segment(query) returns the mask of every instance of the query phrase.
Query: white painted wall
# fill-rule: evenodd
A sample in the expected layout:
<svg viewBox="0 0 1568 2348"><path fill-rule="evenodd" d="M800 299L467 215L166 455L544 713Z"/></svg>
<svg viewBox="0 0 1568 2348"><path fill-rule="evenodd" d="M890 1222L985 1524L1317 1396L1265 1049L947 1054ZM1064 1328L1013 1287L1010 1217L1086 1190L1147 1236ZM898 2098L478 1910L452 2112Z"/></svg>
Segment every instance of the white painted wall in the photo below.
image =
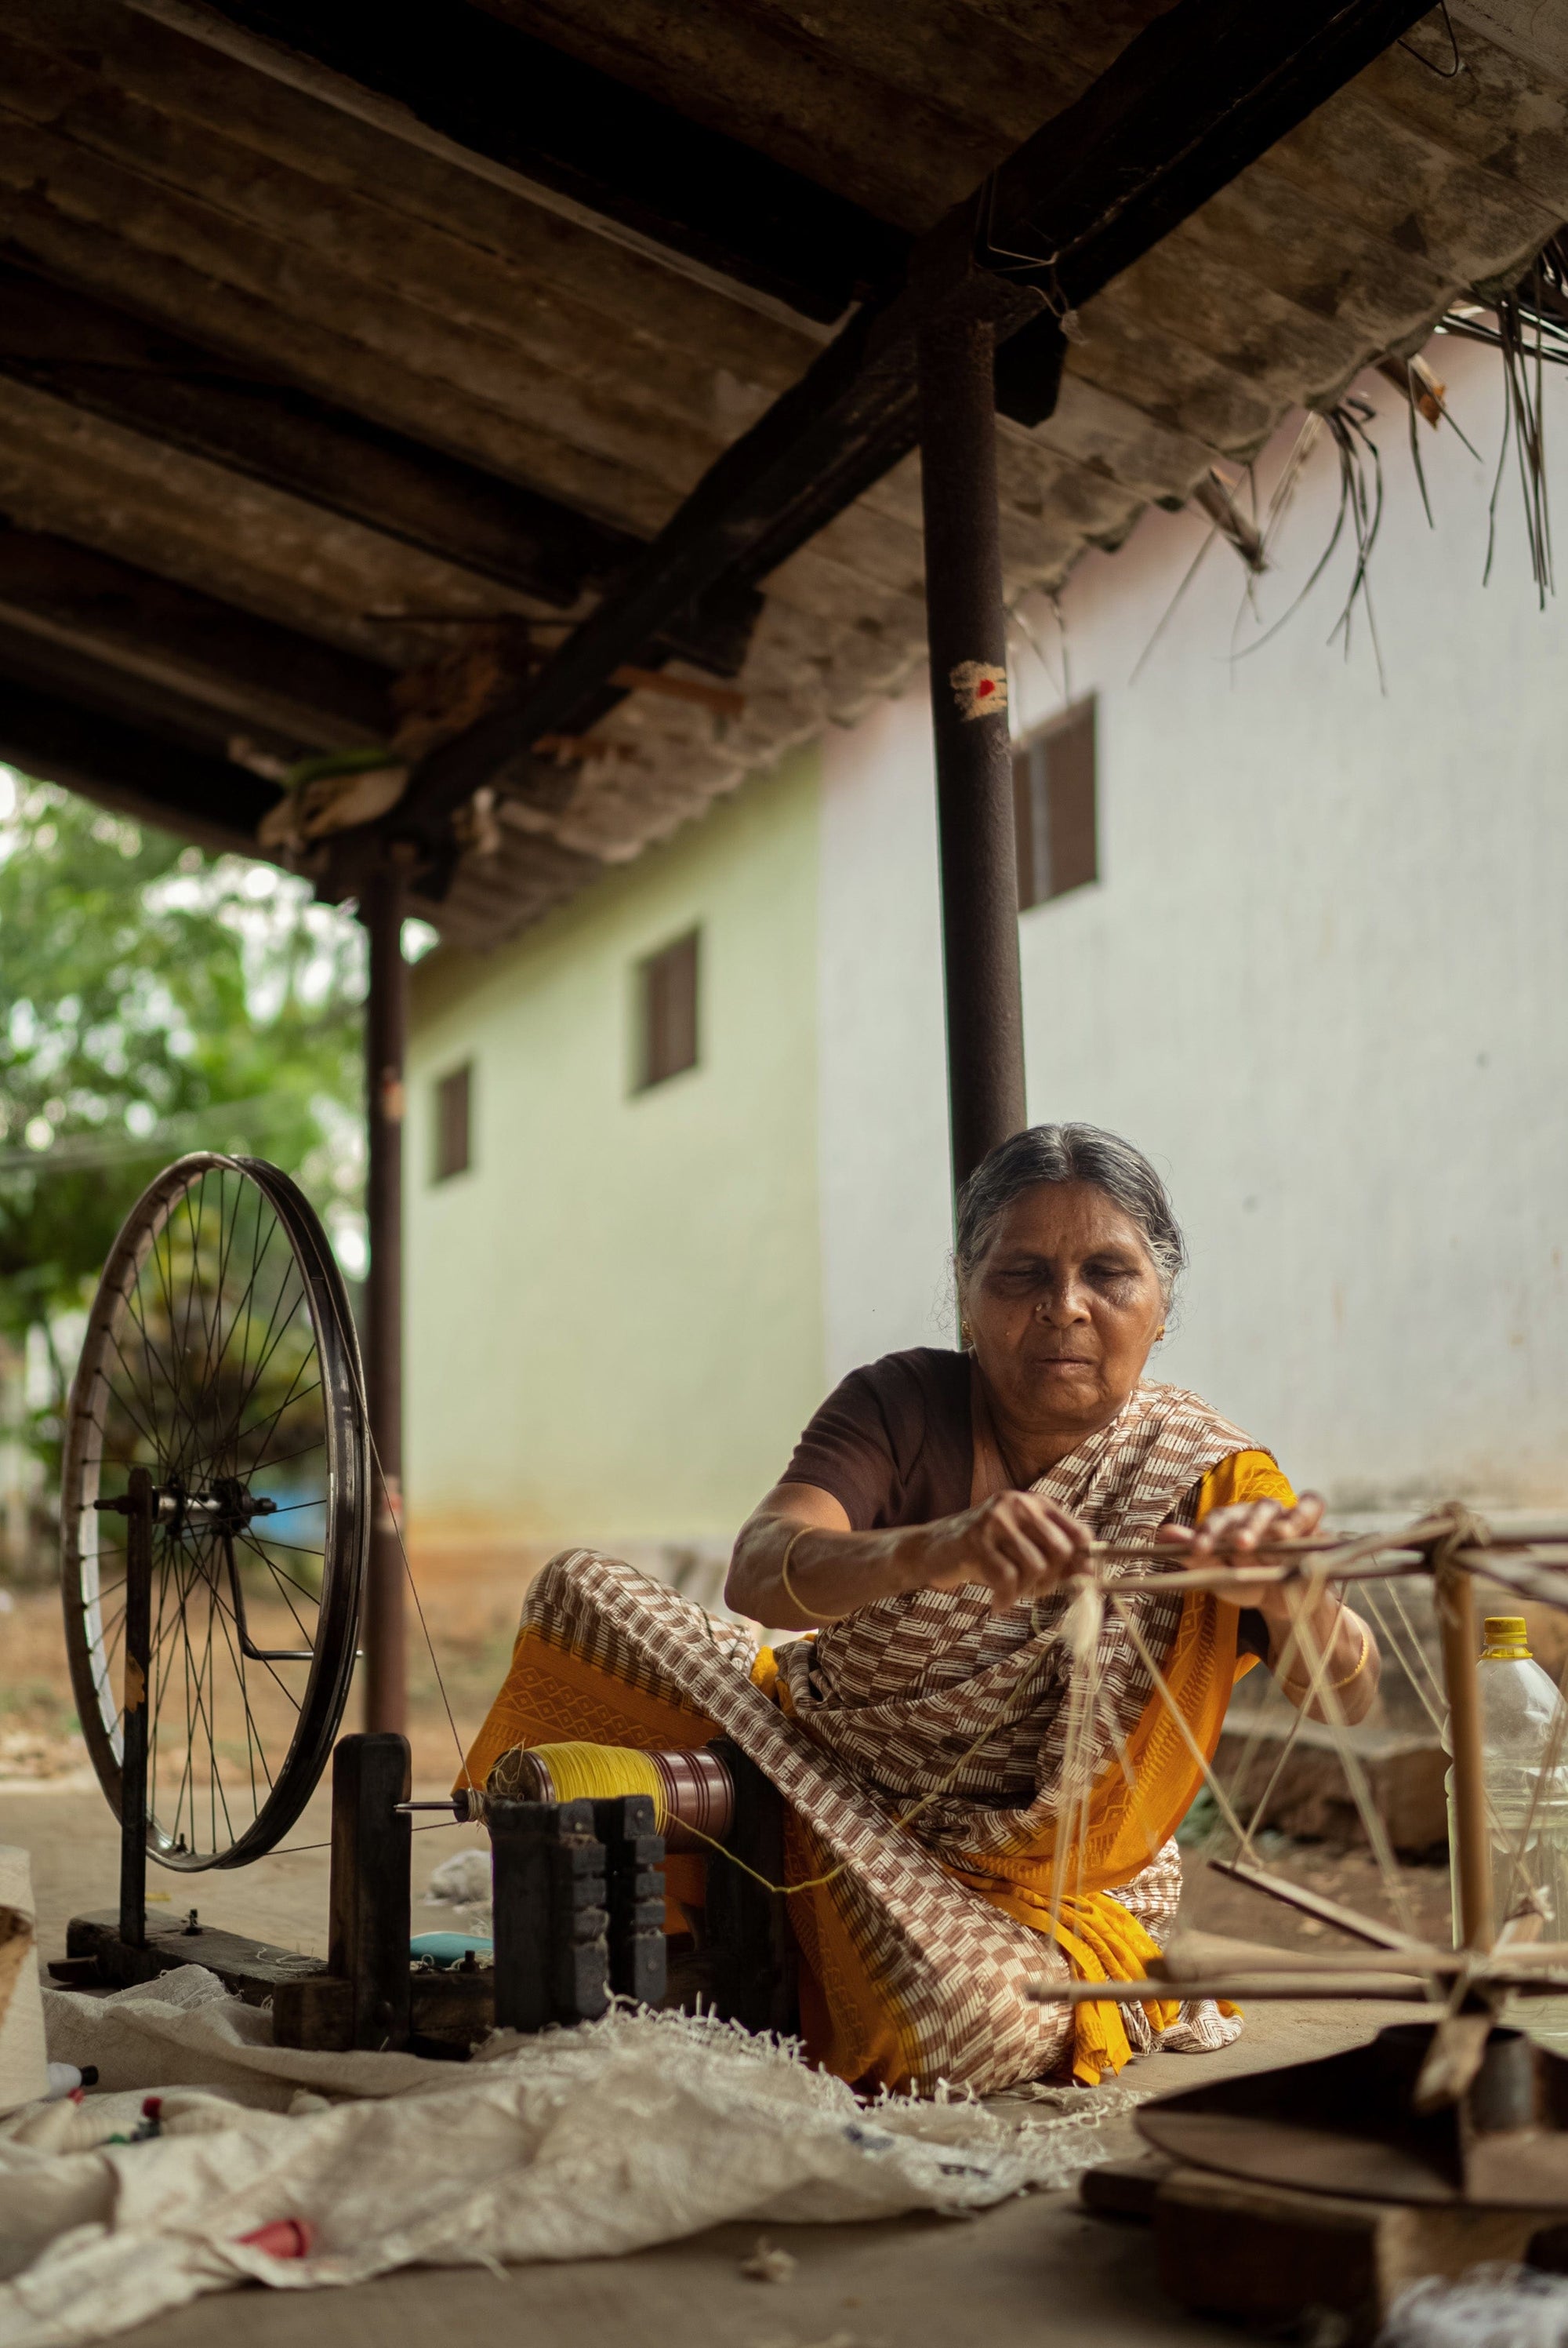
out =
<svg viewBox="0 0 1568 2348"><path fill-rule="evenodd" d="M420 1553L548 1549L566 1541L721 1546L780 1470L822 1387L815 1071L811 1006L816 964L817 787L814 755L806 750L489 956L434 953L413 973L406 1156L408 1498ZM699 1065L645 1092L633 1089L637 964L694 926L700 932ZM438 1080L466 1061L473 1068L473 1161L466 1173L433 1180Z"/></svg>
<svg viewBox="0 0 1568 2348"><path fill-rule="evenodd" d="M1358 614L1349 663L1325 644L1348 577L1348 549L1276 639L1248 659L1227 661L1242 574L1228 549L1214 548L1134 684L1128 681L1204 534L1192 517L1150 513L1122 551L1082 563L1063 597L1072 696L1099 695L1102 882L1022 917L1030 1115L1092 1119L1137 1139L1165 1170L1193 1244L1193 1271L1163 1372L1196 1386L1277 1450L1290 1473L1363 1508L1456 1490L1499 1503L1568 1503L1568 628L1560 607L1537 612L1511 478L1491 587L1480 583L1501 415L1499 372L1489 354L1440 345L1452 407L1483 458L1470 458L1449 429L1421 435L1438 530L1420 512L1397 395L1373 379L1388 498L1372 575L1386 691ZM821 1144L827 1354L832 1373L898 1344L950 1342L935 839L925 697L913 692L825 748L822 822ZM1266 619L1281 613L1331 530L1338 479L1327 446L1312 460L1259 599ZM1062 705L1061 680L1020 647L1012 692L1020 733ZM1568 386L1548 383L1548 449L1568 424ZM1568 530L1568 467L1553 481L1559 526ZM1034 635L1057 658L1049 615L1032 612ZM1286 445L1258 468L1266 494Z"/></svg>
<svg viewBox="0 0 1568 2348"><path fill-rule="evenodd" d="M948 1149L931 729L924 687L882 705L853 730L830 732L824 741L821 768L818 1049L825 1335L830 1383L859 1363L908 1345L951 1344Z"/></svg>

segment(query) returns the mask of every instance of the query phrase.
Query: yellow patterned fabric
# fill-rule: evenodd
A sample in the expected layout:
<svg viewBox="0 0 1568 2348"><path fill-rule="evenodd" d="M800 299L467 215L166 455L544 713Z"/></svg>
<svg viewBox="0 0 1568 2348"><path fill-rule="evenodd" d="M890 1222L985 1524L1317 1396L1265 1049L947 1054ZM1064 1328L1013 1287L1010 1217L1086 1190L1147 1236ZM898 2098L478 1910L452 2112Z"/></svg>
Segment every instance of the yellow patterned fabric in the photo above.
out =
<svg viewBox="0 0 1568 2348"><path fill-rule="evenodd" d="M1082 1978L1140 1977L1175 1916L1181 1866L1172 1838L1201 1772L1126 1638L1108 1612L1100 1668L1111 1720L1071 1805L1081 1826L1052 1925L1053 1848L1062 1796L1061 1622L1045 1607L992 1618L970 1592L923 1593L761 1652L741 1624L712 1616L618 1561L578 1551L552 1560L531 1590L510 1673L467 1761L472 1783L510 1746L582 1738L656 1750L733 1737L784 1796L788 1881L833 1880L791 1897L804 2035L813 2058L858 2085L933 2089L941 2079L983 2093L1064 2068L1087 2082L1118 2069L1140 2045L1224 2044L1237 2024L1211 2007L1040 2006L1026 1994L1030 1982L1065 1969ZM1278 1468L1193 1395L1145 1386L1121 1419L1041 1481L1107 1538L1143 1538L1170 1518L1189 1522L1234 1498L1291 1497ZM1199 1749L1212 1754L1237 1668L1235 1607L1174 1594L1129 1601ZM953 1760L1008 1706L1012 1715L955 1776ZM907 1827L911 1797L954 1781Z"/></svg>

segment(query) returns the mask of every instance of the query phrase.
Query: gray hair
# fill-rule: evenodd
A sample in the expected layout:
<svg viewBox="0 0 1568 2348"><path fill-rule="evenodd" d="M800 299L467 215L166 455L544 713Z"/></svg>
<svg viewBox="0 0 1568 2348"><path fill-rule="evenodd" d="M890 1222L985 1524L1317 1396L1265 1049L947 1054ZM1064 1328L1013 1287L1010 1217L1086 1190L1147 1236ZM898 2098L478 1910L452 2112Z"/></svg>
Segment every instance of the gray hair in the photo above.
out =
<svg viewBox="0 0 1568 2348"><path fill-rule="evenodd" d="M1187 1259L1184 1240L1161 1179L1144 1155L1127 1140L1089 1124L1038 1125L1019 1132L989 1152L963 1184L958 1199L955 1259L960 1281L969 1277L989 1246L1000 1216L1016 1197L1040 1185L1081 1182L1094 1185L1138 1227L1156 1269L1167 1309Z"/></svg>

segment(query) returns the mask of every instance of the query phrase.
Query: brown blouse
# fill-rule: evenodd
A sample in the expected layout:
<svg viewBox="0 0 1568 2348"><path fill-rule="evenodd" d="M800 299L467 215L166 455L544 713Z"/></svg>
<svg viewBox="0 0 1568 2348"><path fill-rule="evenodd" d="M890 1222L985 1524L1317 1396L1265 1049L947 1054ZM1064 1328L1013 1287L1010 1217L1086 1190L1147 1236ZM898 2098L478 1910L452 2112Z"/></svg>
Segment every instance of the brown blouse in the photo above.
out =
<svg viewBox="0 0 1568 2348"><path fill-rule="evenodd" d="M969 1360L961 1351L917 1348L893 1354L851 1372L819 1407L800 1437L781 1482L808 1484L832 1494L845 1509L852 1529L859 1531L926 1524L970 1507L975 1455ZM1241 1614L1237 1643L1241 1652L1267 1657L1267 1628L1261 1612L1247 1608Z"/></svg>

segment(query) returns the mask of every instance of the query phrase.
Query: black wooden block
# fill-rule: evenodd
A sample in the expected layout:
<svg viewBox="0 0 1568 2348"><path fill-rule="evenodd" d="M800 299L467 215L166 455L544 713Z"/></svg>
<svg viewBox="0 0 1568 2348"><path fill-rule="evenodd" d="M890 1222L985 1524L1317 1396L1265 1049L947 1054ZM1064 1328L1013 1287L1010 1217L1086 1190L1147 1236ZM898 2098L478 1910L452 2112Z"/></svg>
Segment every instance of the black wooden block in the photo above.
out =
<svg viewBox="0 0 1568 2348"><path fill-rule="evenodd" d="M667 1985L667 1957L663 1927L664 1914L663 1838L653 1832L654 1808L650 1797L633 1795L594 1803L595 1828L605 1847L610 1988L617 1994L652 2005L663 2000Z"/></svg>
<svg viewBox="0 0 1568 2348"><path fill-rule="evenodd" d="M792 2034L799 2030L794 1947L788 1925L786 1898L764 1886L784 1884L784 1800L763 1772L732 1741L717 1740L714 1746L729 1768L735 1788L734 1815L725 1846L755 1872L749 1875L715 1851L708 1862L706 1922L712 2009L723 2018L738 2021L750 2030Z"/></svg>
<svg viewBox="0 0 1568 2348"><path fill-rule="evenodd" d="M586 1801L555 1804L495 1801L487 1811L493 1854L495 2015L497 2026L533 2032L548 2024L597 2018L608 2006L608 1950L604 1848L593 1835L593 1806Z"/></svg>
<svg viewBox="0 0 1568 2348"><path fill-rule="evenodd" d="M659 1841L661 1856L662 1841L655 1834L655 1811L652 1797L646 1795L631 1795L596 1800L592 1805L595 1832L607 1848L640 1839Z"/></svg>

